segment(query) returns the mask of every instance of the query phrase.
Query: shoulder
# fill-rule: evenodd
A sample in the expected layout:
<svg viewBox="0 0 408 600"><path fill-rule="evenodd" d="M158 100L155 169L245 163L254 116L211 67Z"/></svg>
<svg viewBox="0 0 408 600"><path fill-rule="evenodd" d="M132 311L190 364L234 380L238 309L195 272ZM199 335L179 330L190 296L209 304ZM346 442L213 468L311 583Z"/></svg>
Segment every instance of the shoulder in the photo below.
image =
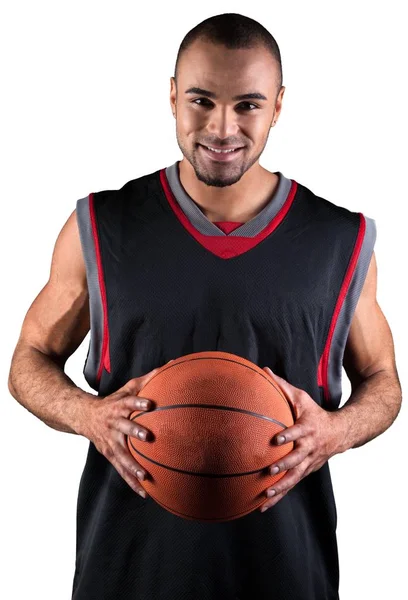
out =
<svg viewBox="0 0 408 600"><path fill-rule="evenodd" d="M303 184L297 182L299 201L304 204L306 210L311 214L312 218L327 225L332 224L336 224L340 229L349 228L356 229L360 236L369 236L375 239L376 235L376 223L375 219L358 210L352 210L328 198L317 194L308 187Z"/></svg>
<svg viewBox="0 0 408 600"><path fill-rule="evenodd" d="M128 181L119 187L112 189L105 189L92 192L92 201L100 206L111 203L115 204L119 202L128 200L130 197L134 202L139 198L145 197L156 190L160 183L160 169L150 173L142 175Z"/></svg>
<svg viewBox="0 0 408 600"><path fill-rule="evenodd" d="M302 201L306 203L310 207L322 218L329 217L335 217L347 219L354 219L359 213L356 211L351 210L331 200L316 193L304 184L297 182L298 188L298 193Z"/></svg>

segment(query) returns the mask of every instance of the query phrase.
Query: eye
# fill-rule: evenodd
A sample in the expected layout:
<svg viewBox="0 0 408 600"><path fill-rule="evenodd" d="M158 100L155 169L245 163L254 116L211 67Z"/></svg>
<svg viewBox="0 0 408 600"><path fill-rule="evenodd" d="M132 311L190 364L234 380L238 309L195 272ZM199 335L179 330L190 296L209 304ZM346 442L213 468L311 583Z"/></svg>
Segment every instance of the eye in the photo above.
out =
<svg viewBox="0 0 408 600"><path fill-rule="evenodd" d="M248 102L242 102L244 103L240 103L248 106L252 106L256 108L255 109L259 108L258 106L252 103Z"/></svg>
<svg viewBox="0 0 408 600"><path fill-rule="evenodd" d="M200 104L197 105L204 105L202 106L208 105L206 106L213 104L206 98L198 98L194 100L193 99L192 103L197 104L199 100ZM252 103L248 102L243 102L238 105L239 106L245 105L249 106L253 106L255 108L253 109L249 109L249 112L260 107Z"/></svg>
<svg viewBox="0 0 408 600"><path fill-rule="evenodd" d="M201 105L205 105L207 103L211 104L211 102L207 102L209 101L205 98L198 98L194 100L193 99L192 103L197 104L198 101L200 101ZM204 100L204 104L203 102Z"/></svg>

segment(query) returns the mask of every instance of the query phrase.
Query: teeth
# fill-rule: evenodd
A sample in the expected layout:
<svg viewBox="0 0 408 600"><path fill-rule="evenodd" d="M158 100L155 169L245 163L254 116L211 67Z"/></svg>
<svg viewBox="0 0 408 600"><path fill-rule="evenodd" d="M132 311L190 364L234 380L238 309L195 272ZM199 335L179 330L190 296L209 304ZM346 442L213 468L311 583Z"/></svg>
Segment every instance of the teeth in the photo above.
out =
<svg viewBox="0 0 408 600"><path fill-rule="evenodd" d="M206 147L209 149L214 152L219 153L227 153L235 151L235 149L222 150L216 149L210 147Z"/></svg>

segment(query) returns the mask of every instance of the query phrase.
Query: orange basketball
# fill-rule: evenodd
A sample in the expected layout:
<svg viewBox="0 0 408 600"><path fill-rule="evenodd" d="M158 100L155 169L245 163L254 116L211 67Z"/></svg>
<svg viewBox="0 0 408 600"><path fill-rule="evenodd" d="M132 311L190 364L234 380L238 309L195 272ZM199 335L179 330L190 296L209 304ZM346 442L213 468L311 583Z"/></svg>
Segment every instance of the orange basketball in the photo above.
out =
<svg viewBox="0 0 408 600"><path fill-rule="evenodd" d="M127 442L130 452L147 473L147 477L141 484L149 495L166 510L186 519L212 522L229 521L243 516L257 508L267 500L264 490L283 477L285 471L273 476L267 471L270 465L293 450L293 442L278 446L272 443L272 438L283 429L294 424L293 409L283 391L267 372L245 358L221 351L206 351L182 356L165 365L147 382L138 395L153 401L155 408L148 411L134 410L129 418L151 431L150 441L142 441L128 435Z"/></svg>

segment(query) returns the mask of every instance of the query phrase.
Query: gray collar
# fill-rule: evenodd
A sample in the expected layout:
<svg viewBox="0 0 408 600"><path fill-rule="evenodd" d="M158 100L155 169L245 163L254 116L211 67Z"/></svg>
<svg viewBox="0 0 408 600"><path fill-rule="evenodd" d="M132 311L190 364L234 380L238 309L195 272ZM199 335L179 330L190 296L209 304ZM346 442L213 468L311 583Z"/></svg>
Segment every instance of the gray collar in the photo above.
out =
<svg viewBox="0 0 408 600"><path fill-rule="evenodd" d="M224 233L219 227L209 220L189 195L183 187L180 180L179 173L178 161L166 168L166 174L169 185L174 196L181 209L194 227L201 233L208 236L237 236L254 237L262 231L276 215L282 207L286 200L292 185L292 180L286 177L279 171L275 172L279 177L278 185L270 201L254 218L235 229L229 234Z"/></svg>

